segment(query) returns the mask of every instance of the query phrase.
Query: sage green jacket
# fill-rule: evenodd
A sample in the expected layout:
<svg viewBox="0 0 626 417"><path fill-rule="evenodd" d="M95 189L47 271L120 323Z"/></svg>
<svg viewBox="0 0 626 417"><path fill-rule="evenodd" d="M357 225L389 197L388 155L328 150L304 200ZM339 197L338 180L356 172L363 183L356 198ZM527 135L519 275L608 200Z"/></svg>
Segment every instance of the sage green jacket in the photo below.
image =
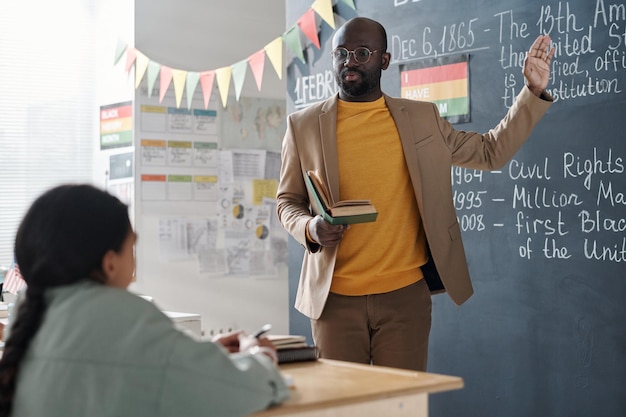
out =
<svg viewBox="0 0 626 417"><path fill-rule="evenodd" d="M91 283L82 283L49 291L47 308L43 322L30 347L19 371L12 417L59 417L82 416L87 417L244 416L288 399L289 392L278 370L266 355L230 354L217 343L197 341L175 328L171 320L149 302L127 291Z"/></svg>

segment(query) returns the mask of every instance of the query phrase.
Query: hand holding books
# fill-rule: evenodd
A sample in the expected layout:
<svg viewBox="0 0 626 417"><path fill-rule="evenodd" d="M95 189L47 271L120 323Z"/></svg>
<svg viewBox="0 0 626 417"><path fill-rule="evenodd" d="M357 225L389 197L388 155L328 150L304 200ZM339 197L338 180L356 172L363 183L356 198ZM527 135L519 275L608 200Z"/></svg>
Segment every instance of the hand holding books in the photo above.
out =
<svg viewBox="0 0 626 417"><path fill-rule="evenodd" d="M310 193L313 197L313 203L317 205L319 212L327 222L334 225L339 224L349 224L371 222L375 221L378 214L375 208L369 200L349 200L335 201L329 188L323 180L318 171L308 170L305 176L305 182Z"/></svg>

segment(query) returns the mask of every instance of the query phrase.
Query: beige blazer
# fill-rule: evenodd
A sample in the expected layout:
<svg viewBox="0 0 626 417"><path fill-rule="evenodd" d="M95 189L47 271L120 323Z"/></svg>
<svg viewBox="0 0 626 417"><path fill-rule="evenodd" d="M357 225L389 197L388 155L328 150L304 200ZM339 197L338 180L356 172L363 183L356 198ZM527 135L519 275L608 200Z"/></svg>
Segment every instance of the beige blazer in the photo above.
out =
<svg viewBox="0 0 626 417"><path fill-rule="evenodd" d="M452 125L440 117L435 104L385 96L385 100L398 130L431 255L431 262L423 267L425 277L432 292L446 291L458 306L468 299L473 293L459 226L454 208L450 173L452 165L474 169L491 170L502 168L514 155L552 103L551 98L539 99L525 86L505 117L497 126L485 134L455 130ZM320 317L329 293L336 257L337 249L307 243L305 233L306 224L316 213L306 188L303 175L308 170L318 170L325 178L335 199L341 199L338 187L338 157L336 149L336 120L338 95L292 114L288 118L288 125L282 147L282 165L277 195L277 213L282 224L293 237L306 248L295 303L296 309L312 319Z"/></svg>

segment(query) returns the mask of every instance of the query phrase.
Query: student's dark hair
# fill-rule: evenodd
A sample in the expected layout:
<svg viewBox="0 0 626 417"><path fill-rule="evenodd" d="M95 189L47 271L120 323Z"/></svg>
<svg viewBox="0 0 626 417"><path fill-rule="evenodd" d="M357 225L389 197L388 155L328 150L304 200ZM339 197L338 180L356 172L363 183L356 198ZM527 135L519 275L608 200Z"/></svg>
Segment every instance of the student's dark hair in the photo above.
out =
<svg viewBox="0 0 626 417"><path fill-rule="evenodd" d="M19 305L17 316L12 324L0 363L0 417L8 417L11 412L20 364L43 319L46 308L45 291L50 288L67 285L86 280L104 283L105 277L102 268L103 257L110 249L118 253L131 230L127 207L115 197L91 185L80 184L58 186L46 192L34 201L19 226L15 241L15 257L27 286L24 300Z"/></svg>

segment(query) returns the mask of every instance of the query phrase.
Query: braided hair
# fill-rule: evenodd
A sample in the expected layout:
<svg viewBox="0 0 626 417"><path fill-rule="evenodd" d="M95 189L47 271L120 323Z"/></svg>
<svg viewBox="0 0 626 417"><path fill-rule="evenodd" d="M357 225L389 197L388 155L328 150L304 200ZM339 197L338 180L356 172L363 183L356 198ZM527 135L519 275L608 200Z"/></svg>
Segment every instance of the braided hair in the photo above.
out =
<svg viewBox="0 0 626 417"><path fill-rule="evenodd" d="M84 184L56 186L37 198L27 212L18 229L15 241L15 257L27 286L24 300L19 304L16 317L12 324L0 363L0 417L8 417L11 412L21 363L33 338L39 329L46 311L45 291L50 288L73 284L87 279L104 284L105 276L102 270L102 259L109 250L119 252L127 236L132 230L128 215L128 208L115 197L93 186Z"/></svg>

